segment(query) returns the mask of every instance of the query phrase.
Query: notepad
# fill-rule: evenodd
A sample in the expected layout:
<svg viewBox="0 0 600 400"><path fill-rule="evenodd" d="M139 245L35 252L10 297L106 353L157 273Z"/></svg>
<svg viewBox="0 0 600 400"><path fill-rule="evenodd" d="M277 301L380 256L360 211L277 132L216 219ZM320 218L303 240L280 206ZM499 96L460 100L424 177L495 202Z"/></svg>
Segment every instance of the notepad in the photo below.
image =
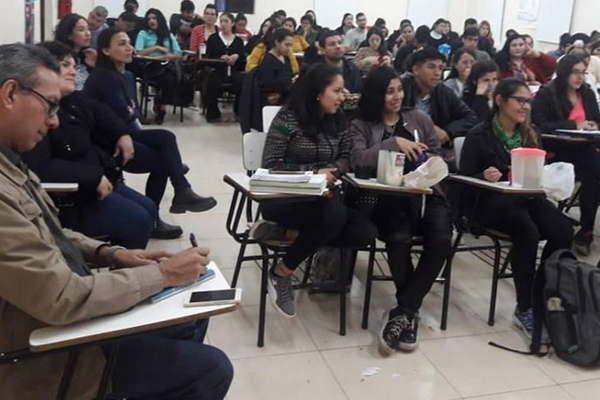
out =
<svg viewBox="0 0 600 400"><path fill-rule="evenodd" d="M214 278L215 276L215 271L209 268L206 272L200 276L196 282L186 286L176 287L169 287L164 289L160 292L150 297L149 299L151 303L156 303L161 301L172 296L187 290L195 287Z"/></svg>

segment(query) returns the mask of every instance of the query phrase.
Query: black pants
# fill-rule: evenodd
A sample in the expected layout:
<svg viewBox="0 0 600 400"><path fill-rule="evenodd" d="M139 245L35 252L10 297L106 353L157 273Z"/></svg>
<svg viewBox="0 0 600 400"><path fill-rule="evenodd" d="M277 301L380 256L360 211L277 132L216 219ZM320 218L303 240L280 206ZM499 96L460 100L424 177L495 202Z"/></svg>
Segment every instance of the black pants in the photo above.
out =
<svg viewBox="0 0 600 400"><path fill-rule="evenodd" d="M593 231L594 227L597 210L600 204L600 153L599 149L591 145L587 145L574 148L559 149L555 148L551 149L557 154L553 161L562 161L574 164L577 178L581 181L580 204L581 217L580 215L581 229L584 231Z"/></svg>
<svg viewBox="0 0 600 400"><path fill-rule="evenodd" d="M366 246L377 236L376 228L370 221L355 210L348 207L342 201L341 196L336 194L333 198L328 199L322 197L316 200L287 203L264 203L262 211L265 219L276 222L286 228L299 230L299 235L283 257L283 261L288 268L296 269L300 263L315 252L320 247L331 244L350 248Z"/></svg>
<svg viewBox="0 0 600 400"><path fill-rule="evenodd" d="M520 311L525 311L532 307L532 290L539 240L547 240L541 259L542 264L556 250L570 248L573 235L573 225L552 203L544 199L519 199L498 195L491 195L480 200L482 211L481 222L487 227L496 229L509 235L512 241L512 254L511 265L515 284L517 299L517 306Z"/></svg>
<svg viewBox="0 0 600 400"><path fill-rule="evenodd" d="M135 173L150 173L146 186L146 196L153 200L158 207L160 204L166 188L167 181L169 178L176 192L180 189L191 186L184 176L182 162L175 135L170 131L158 129L152 130L141 130L132 132L131 135L134 142L135 154L134 158L126 164L124 169L128 172Z"/></svg>
<svg viewBox="0 0 600 400"><path fill-rule="evenodd" d="M374 218L381 237L385 242L391 271L396 288L397 307L389 313L391 318L402 312L407 313L416 313L420 308L424 299L441 271L450 251L452 234L451 213L447 202L441 196L427 196L424 216L420 217L421 205L420 198L405 198L390 196L380 196L374 211ZM423 249L416 270L413 266L410 253L411 247L411 237L423 235Z"/></svg>
<svg viewBox="0 0 600 400"><path fill-rule="evenodd" d="M222 90L223 83L232 83L232 91L235 95L234 111L237 115L239 106L239 100L241 92L243 77L239 71L232 71L230 76L227 75L226 71L217 70L212 73L209 78L206 87L206 95L204 98L206 102L206 118L209 120L219 118L221 115L218 105L218 98Z"/></svg>

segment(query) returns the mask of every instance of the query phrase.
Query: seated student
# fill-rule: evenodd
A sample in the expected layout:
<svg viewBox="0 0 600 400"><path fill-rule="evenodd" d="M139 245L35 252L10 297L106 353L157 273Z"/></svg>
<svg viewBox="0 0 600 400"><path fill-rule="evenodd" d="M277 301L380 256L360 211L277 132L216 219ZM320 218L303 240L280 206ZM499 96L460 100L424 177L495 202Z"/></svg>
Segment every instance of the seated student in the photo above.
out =
<svg viewBox="0 0 600 400"><path fill-rule="evenodd" d="M234 26L234 31L237 37L239 37L243 42L245 47L248 42L252 36L252 34L247 28L248 21L246 16L242 13L238 13L235 18Z"/></svg>
<svg viewBox="0 0 600 400"><path fill-rule="evenodd" d="M317 24L317 17L315 11L313 10L307 10L304 15L309 15L312 19L313 24L313 28L317 33L324 29L323 28L323 27ZM284 18L288 16L284 14L283 16Z"/></svg>
<svg viewBox="0 0 600 400"><path fill-rule="evenodd" d="M274 25L270 17L266 19L262 22L258 31L256 35L252 36L248 42L245 47L245 53L250 54L256 45L257 45L263 41L265 36Z"/></svg>
<svg viewBox="0 0 600 400"><path fill-rule="evenodd" d="M207 42L207 58L223 59L226 64L215 66L208 83L206 97L207 104L206 121L211 122L217 121L221 118L221 113L218 107L217 99L223 83L227 81L232 83L235 96L234 110L237 115L242 82L241 72L244 71L246 57L242 40L233 33L234 16L230 13L222 13L220 17L220 28L218 33L211 36Z"/></svg>
<svg viewBox="0 0 600 400"><path fill-rule="evenodd" d="M97 66L86 83L84 91L85 95L106 104L127 124L135 146L135 158L125 165L124 170L133 173L150 173L146 186L146 195L152 199L158 207L163 197L167 182L170 178L175 194L170 209L171 213L198 212L206 211L217 205L213 197L206 198L198 196L192 189L190 184L185 177L181 157L174 134L163 129L142 130L139 121L139 111L137 103L135 80L132 73L125 70L125 65L132 62L133 49L126 34L116 28L109 28L99 37L99 57ZM159 219L159 224L167 225Z"/></svg>
<svg viewBox="0 0 600 400"><path fill-rule="evenodd" d="M584 48L576 47L572 47L567 51L567 55L574 55L582 58L586 68L585 81L593 91L600 105L600 97L598 93L598 80L600 77L600 59L596 56L591 56L589 52Z"/></svg>
<svg viewBox="0 0 600 400"><path fill-rule="evenodd" d="M412 74L407 76L402 79L404 94L403 106L418 109L430 116L434 123L434 127L439 140L442 145L449 144L452 139L459 136L463 136L476 124L477 119L473 111L446 86L441 81L441 77L444 66L443 57L435 50L431 48L426 48L413 54L410 70Z"/></svg>
<svg viewBox="0 0 600 400"><path fill-rule="evenodd" d="M504 79L510 77L520 79L531 85L547 84L555 70L556 62L552 57L537 51L528 46L523 35L515 34L508 37L501 51L497 52L496 61L500 69L500 79Z"/></svg>
<svg viewBox="0 0 600 400"><path fill-rule="evenodd" d="M557 60L564 55L565 55L568 48L571 44L571 37L570 33L567 32L562 34L559 39L559 45L557 49L548 52L547 54L556 60Z"/></svg>
<svg viewBox="0 0 600 400"><path fill-rule="evenodd" d="M286 30L292 34L292 38L297 37L302 37L285 28L276 28L272 27L263 37L260 43L256 44L252 51L248 56L246 61L245 70L247 72L253 71L261 65L266 55L272 49L274 32L282 29ZM291 48L285 56L289 62L293 75L298 75L300 68L298 61Z"/></svg>
<svg viewBox="0 0 600 400"><path fill-rule="evenodd" d="M31 152L23 154L23 161L45 182L73 182L80 185L75 198L75 207L61 211L63 225L94 237L108 236L115 244L134 249L145 249L157 219L157 209L152 200L138 193L124 184L121 167L111 155L116 152L122 154L123 163L127 163L133 156L133 143L127 127L108 107L96 101L90 100L74 90L75 74L75 61L70 49L59 42L46 42L42 46L51 52L60 63L60 85L61 99L58 114L60 126L51 130L41 143Z"/></svg>
<svg viewBox="0 0 600 400"><path fill-rule="evenodd" d="M269 295L276 309L288 318L295 317L296 310L291 276L302 261L311 255L319 248L333 242L341 242L350 247L366 245L375 238L375 229L368 219L360 216L358 212L349 208L345 205L340 192L334 188L335 182L350 168L350 141L346 133L347 125L340 107L344 99L344 89L343 78L338 68L325 64L316 64L300 77L288 102L278 113L272 123L267 136L263 157L263 167L278 170L293 170L314 171L326 175L334 197L327 198L323 197L310 201L269 204L265 203L262 210L265 221L260 221L251 228L250 236L258 240L277 239L281 240L283 233L281 228L298 230L299 234L282 259L270 273L268 279Z"/></svg>
<svg viewBox="0 0 600 400"><path fill-rule="evenodd" d="M394 196L377 195L371 214L381 238L385 241L390 267L396 288L397 306L385 314L379 338L379 349L386 355L399 350L413 350L417 347L419 311L423 300L438 276L449 253L452 230L450 210L444 195L436 189L432 196L427 196L424 214L421 218L421 198L402 199ZM439 149L439 143L431 120L417 109L401 111L403 96L401 79L392 68L382 67L372 71L365 80L360 101L360 118L353 121L350 128L352 143L351 161L355 173L364 174L367 170L370 178L376 175L378 154L380 150L390 150L404 153L406 157L404 172L415 170L417 159L427 150L434 151ZM410 241L414 235L424 235L424 250L415 270L410 261ZM415 142L414 131L418 132L420 142Z"/></svg>
<svg viewBox="0 0 600 400"><path fill-rule="evenodd" d="M293 36L292 53L297 53L304 52L310 45L302 35L296 34L296 23L295 18L289 17L284 20L282 27L286 29L294 34Z"/></svg>
<svg viewBox="0 0 600 400"><path fill-rule="evenodd" d="M343 37L351 30L355 28L354 23L354 18L353 14L349 13L345 13L342 19L341 25L337 28L335 30L336 33Z"/></svg>
<svg viewBox="0 0 600 400"><path fill-rule="evenodd" d="M541 259L542 264L556 250L570 248L573 231L572 224L550 201L540 198L521 198L509 197L491 192L482 192L477 202L476 219L486 227L496 229L510 236L512 244L512 255L511 264L516 290L517 304L512 321L531 338L533 328L532 291L539 241L547 240ZM499 82L494 95L494 108L490 119L479 124L469 132L464 144L460 165L460 173L494 182L510 180L510 150L520 147L539 147L539 139L529 124L531 93L526 83L517 79L507 79Z"/></svg>
<svg viewBox="0 0 600 400"><path fill-rule="evenodd" d="M310 15L304 15L300 20L300 26L298 29L297 33L304 38L307 43L311 46L315 44L318 38L319 32L315 27L314 18Z"/></svg>
<svg viewBox="0 0 600 400"><path fill-rule="evenodd" d="M533 103L532 120L542 132L552 132L557 129L569 129L598 130L600 125L600 113L594 92L585 82L586 65L582 57L574 55L566 55L559 61L556 78L547 86L540 89ZM576 250L583 255L589 255L592 242L597 209L600 204L600 153L595 145L591 144L570 146L561 145L553 146L549 145L548 149L556 154L556 161L566 161L574 164L577 176L582 185L580 198L581 218L580 216L581 228L574 238L574 245Z"/></svg>
<svg viewBox="0 0 600 400"><path fill-rule="evenodd" d="M470 50L474 52L476 61L486 61L491 60L490 56L486 51L479 50L478 46L480 38L477 28L472 28L465 30L461 38L463 44L462 48Z"/></svg>
<svg viewBox="0 0 600 400"><path fill-rule="evenodd" d="M407 63L410 59L410 56L416 52L426 47L430 47L429 42L431 37L429 27L422 25L414 33L414 41L408 42L397 48L397 49L394 61L394 67L398 73L402 74L407 72ZM408 31L412 30L412 25L404 26L404 31Z"/></svg>
<svg viewBox="0 0 600 400"><path fill-rule="evenodd" d="M413 25L409 23L402 24L401 30L396 31L388 38L387 43L388 50L395 56L401 47L413 45L416 49L417 42Z"/></svg>
<svg viewBox="0 0 600 400"><path fill-rule="evenodd" d="M124 32L126 32L130 39L130 43L135 43L137 39L137 34L140 32L136 29L137 23L137 17L134 13L124 12L120 14L115 24L115 27Z"/></svg>
<svg viewBox="0 0 600 400"><path fill-rule="evenodd" d="M271 15L271 19L273 23L273 26L280 27L287 16L287 13L283 10L279 10L275 12Z"/></svg>
<svg viewBox="0 0 600 400"><path fill-rule="evenodd" d="M362 78L358 69L351 61L347 60L344 56L345 51L343 46L341 37L333 31L325 29L319 34L319 45L322 55L318 62L326 63L341 69L344 80L344 87L351 93L359 93L362 87Z"/></svg>
<svg viewBox="0 0 600 400"><path fill-rule="evenodd" d="M343 38L343 45L346 51L357 51L360 45L366 38L368 32L367 19L366 15L362 12L356 14L356 21L357 27L348 31Z"/></svg>
<svg viewBox="0 0 600 400"><path fill-rule="evenodd" d="M387 50L382 32L377 28L371 28L367 35L367 39L368 46L359 48L353 61L357 66L363 75L367 75L372 68L380 66L391 66L391 54Z"/></svg>
<svg viewBox="0 0 600 400"><path fill-rule="evenodd" d="M61 227L55 206L41 186L38 179L23 163L19 153L31 151L46 135L48 131L58 126L57 105L60 98L59 67L55 59L45 50L20 44L0 45L0 96L2 103L0 110L0 232L2 243L0 258L0 341L3 353L27 349L30 332L45 326L63 326L97 317L119 313L127 310L168 286L184 286L196 281L209 262L209 250L200 248L189 249L175 255L164 251L129 250L91 239L79 233ZM224 399L233 376L231 363L222 351L202 343L206 328L206 320L191 324L120 340L112 382L112 393L119 398L163 398L165 391L178 397ZM0 391L4 400L28 398L52 398L57 393L66 363L66 354L50 352L15 364L0 366ZM105 361L101 346L81 348L68 394L68 398L87 399L95 397ZM95 267L112 266L117 268L92 274L87 263Z"/></svg>
<svg viewBox="0 0 600 400"><path fill-rule="evenodd" d="M480 122L488 119L493 106L493 94L496 88L498 81L498 66L494 61L490 61L477 62L474 64L465 85L462 98L466 105L474 111L477 117Z"/></svg>
<svg viewBox="0 0 600 400"><path fill-rule="evenodd" d="M151 8L146 13L146 25L145 29L139 32L135 45L137 55L154 57L159 61L175 61L181 58L182 52L176 39L169 31L164 15L157 9ZM163 123L166 112L166 104L173 104L173 99L177 97L176 88L177 77L175 69L164 69L156 79L159 89L159 96L154 98L153 109L155 116L154 122L159 125Z"/></svg>
<svg viewBox="0 0 600 400"><path fill-rule="evenodd" d="M82 90L85 83L89 75L89 71L95 66L96 58L96 51L91 48L91 34L87 20L82 16L78 14L69 14L62 18L56 28L54 35L55 40L61 42L69 47L77 56L76 60L77 64L76 68L77 74L75 86L78 91Z"/></svg>
<svg viewBox="0 0 600 400"><path fill-rule="evenodd" d="M97 48L97 39L100 33L109 27L106 23L106 20L108 16L108 11L105 7L101 6L96 6L89 14L87 19L90 32L91 36L91 41L90 46L95 49Z"/></svg>
<svg viewBox="0 0 600 400"><path fill-rule="evenodd" d="M169 21L170 32L176 36L180 49L188 49L190 45L190 40L192 29L197 26L203 24L204 21L195 13L195 4L190 0L182 0L180 7L180 14L172 14Z"/></svg>
<svg viewBox="0 0 600 400"><path fill-rule="evenodd" d="M455 94L458 98L462 98L464 87L468 77L470 75L472 67L476 60L476 56L474 51L463 47L454 52L451 61L451 71L444 83L448 88L452 89Z"/></svg>
<svg viewBox="0 0 600 400"><path fill-rule="evenodd" d="M486 52L492 57L495 53L495 47L494 49L495 42L491 28L491 24L486 20L482 20L479 25L478 29L480 38L478 45L479 49Z"/></svg>
<svg viewBox="0 0 600 400"><path fill-rule="evenodd" d="M219 29L216 25L218 17L218 12L215 5L208 3L205 7L203 14L204 23L193 28L190 37L190 45L189 50L196 54L200 51L203 55L205 53L207 40L215 33L217 33Z"/></svg>
<svg viewBox="0 0 600 400"><path fill-rule="evenodd" d="M429 46L430 46L438 51L442 50L440 47L444 45L450 46L452 41L448 38L448 34L451 30L450 26L450 22L443 18L439 18L434 24L430 31L430 35Z"/></svg>
<svg viewBox="0 0 600 400"><path fill-rule="evenodd" d="M277 28L271 36L271 42L270 49L264 57L258 69L257 76L262 95L264 96L263 104L268 105L280 105L286 100L292 87L294 75L289 57L294 34L286 29Z"/></svg>

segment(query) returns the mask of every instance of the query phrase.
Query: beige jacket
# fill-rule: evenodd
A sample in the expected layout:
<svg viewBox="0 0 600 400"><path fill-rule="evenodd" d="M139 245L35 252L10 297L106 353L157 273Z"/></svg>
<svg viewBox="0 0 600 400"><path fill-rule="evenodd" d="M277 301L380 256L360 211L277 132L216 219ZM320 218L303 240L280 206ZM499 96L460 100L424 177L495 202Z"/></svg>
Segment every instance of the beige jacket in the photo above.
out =
<svg viewBox="0 0 600 400"><path fill-rule="evenodd" d="M0 352L28 349L29 334L34 330L47 325L64 325L104 315L122 312L163 288L163 279L157 266L153 265L96 274L92 276L80 277L71 271L58 248L37 204L23 187L28 177L0 152ZM50 399L55 397L66 359L66 353L58 353L21 361L13 365L0 365L0 396L3 400L16 399ZM80 355L68 397L75 399L90 399L94 397L104 364L104 359L99 347L92 346L85 349ZM64 233L83 253L87 261L94 265L102 265L103 260L96 259L95 251L103 243L88 238L81 234L65 229ZM43 191L36 176L30 173L35 189L46 202L56 221L57 210L49 196Z"/></svg>

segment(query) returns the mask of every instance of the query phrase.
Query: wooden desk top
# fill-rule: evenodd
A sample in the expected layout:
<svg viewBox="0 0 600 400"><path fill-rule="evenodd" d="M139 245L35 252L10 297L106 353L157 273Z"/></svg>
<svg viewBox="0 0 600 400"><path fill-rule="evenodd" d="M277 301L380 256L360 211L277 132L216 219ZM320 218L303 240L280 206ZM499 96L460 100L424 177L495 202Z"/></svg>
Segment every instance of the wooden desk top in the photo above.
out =
<svg viewBox="0 0 600 400"><path fill-rule="evenodd" d="M238 190L239 190L251 199L259 202L264 200L305 199L317 197L313 195L295 194L271 193L266 193L252 192L250 189L250 178L244 173L228 173L223 178L224 182Z"/></svg>
<svg viewBox="0 0 600 400"><path fill-rule="evenodd" d="M366 179L356 178L354 173L345 174L342 179L353 186L359 189L364 190L380 192L386 192L391 194L408 195L429 195L433 193L432 189L420 189L403 186L397 186L382 184L377 182L373 179Z"/></svg>
<svg viewBox="0 0 600 400"><path fill-rule="evenodd" d="M212 262L209 267L215 270L215 277L200 285L153 304L148 301L142 303L129 310L119 314L101 317L65 326L54 326L41 328L32 332L29 339L30 348L32 352L41 352L89 343L96 342L185 323L212 316L231 312L237 309L238 305L226 305L195 307L184 307L184 303L189 297L191 292L201 290L218 290L231 288L228 283L216 265Z"/></svg>
<svg viewBox="0 0 600 400"><path fill-rule="evenodd" d="M510 186L508 182L499 182L495 183L472 177L455 174L450 174L448 178L452 181L461 183L480 188L504 194L522 195L545 196L545 191L541 188L534 189L520 188Z"/></svg>
<svg viewBox="0 0 600 400"><path fill-rule="evenodd" d="M72 193L78 191L78 183L42 183L41 185L44 190L49 193Z"/></svg>

